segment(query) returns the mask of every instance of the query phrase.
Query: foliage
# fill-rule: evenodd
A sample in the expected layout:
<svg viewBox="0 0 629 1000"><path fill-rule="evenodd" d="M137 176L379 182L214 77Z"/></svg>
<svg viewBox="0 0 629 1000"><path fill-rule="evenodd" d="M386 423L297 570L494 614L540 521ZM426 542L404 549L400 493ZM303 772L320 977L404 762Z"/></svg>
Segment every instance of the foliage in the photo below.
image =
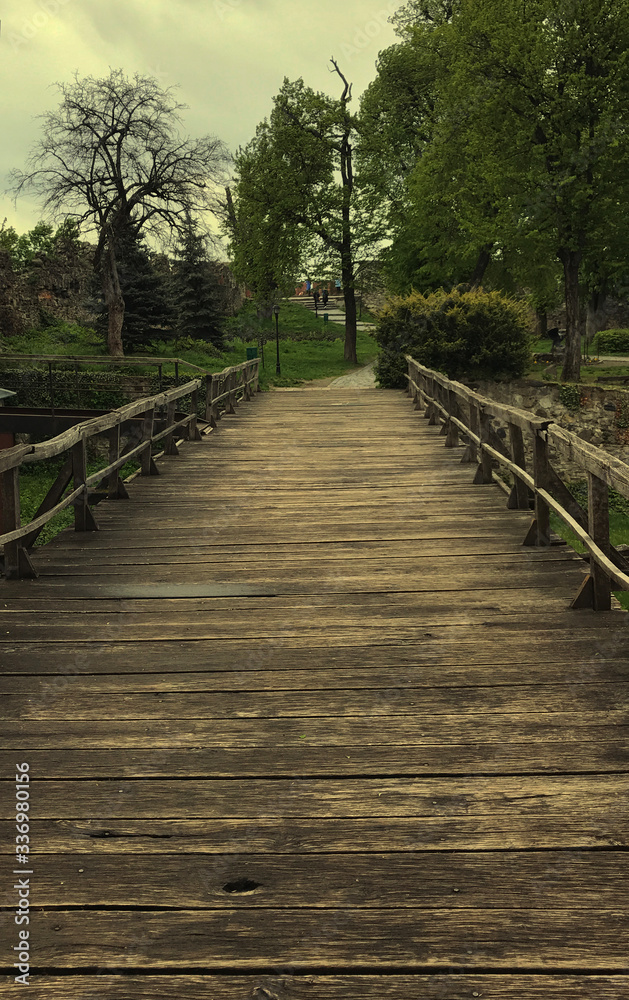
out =
<svg viewBox="0 0 629 1000"><path fill-rule="evenodd" d="M175 305L177 313L177 337L208 341L218 349L223 347L223 318L220 305L220 296L215 273L208 258L206 239L198 230L198 225L189 217L179 243L172 275Z"/></svg>
<svg viewBox="0 0 629 1000"><path fill-rule="evenodd" d="M559 395L559 402L569 410L574 411L578 411L581 407L581 389L579 385L569 384L564 384L560 386Z"/></svg>
<svg viewBox="0 0 629 1000"><path fill-rule="evenodd" d="M6 227L6 218L0 228L0 249L8 253L12 268L16 271L26 270L35 259L43 257L56 257L61 253L65 253L76 248L78 244L79 229L75 222L70 219L64 221L55 231L51 225L41 220L30 232L19 235L13 227Z"/></svg>
<svg viewBox="0 0 629 1000"><path fill-rule="evenodd" d="M598 333L594 342L597 351L602 354L629 354L629 330L623 329L611 329L613 330L602 331Z"/></svg>
<svg viewBox="0 0 629 1000"><path fill-rule="evenodd" d="M355 289L357 268L361 262L375 255L380 223L377 207L362 193L354 175L353 142L357 132L357 117L350 112L351 86L333 60L333 66L343 85L341 97L335 99L307 87L301 79L293 82L285 79L270 116L258 126L255 137L237 156L236 206L232 216L232 246L240 273L244 275L252 258L252 276L259 296L268 295L290 275L297 258L304 270L341 275L346 314L346 334L345 353L348 360L356 361L356 310ZM256 239L250 239L238 220L251 219ZM266 279L263 255L265 246L270 249ZM277 241L277 251L268 244Z"/></svg>
<svg viewBox="0 0 629 1000"><path fill-rule="evenodd" d="M377 339L382 351L382 357L377 366L377 375L381 385L388 387L401 387L405 367L404 354L410 354L419 362L430 368L438 370L452 378L474 378L519 377L524 374L530 358L531 339L528 314L522 305L495 292L488 293L478 289L469 291L456 289L449 293L442 290L426 296L417 293L392 299L380 313Z"/></svg>
<svg viewBox="0 0 629 1000"><path fill-rule="evenodd" d="M228 152L221 141L212 135L197 140L183 139L179 132L183 105L174 100L172 88L163 90L154 78L136 75L129 80L121 70L111 70L107 78L75 77L74 82L57 85L61 95L60 108L44 113L42 136L31 153L28 172L14 172L15 193L29 189L44 199L44 208L54 216L70 217L97 234L96 265L102 278L103 293L109 316L108 345L111 354L122 354L121 337L124 307L117 266L120 247L130 229L159 238L170 237L172 231L182 228L188 216L214 208L216 186L222 179Z"/></svg>
<svg viewBox="0 0 629 1000"><path fill-rule="evenodd" d="M125 351L134 351L144 348L158 338L166 339L172 336L176 317L170 296L169 273L165 275L156 267L154 259L145 242L130 229L119 245L119 258L118 267L121 290L125 301L125 307L122 337ZM102 317L100 328L106 330L107 314Z"/></svg>
<svg viewBox="0 0 629 1000"><path fill-rule="evenodd" d="M94 329L82 326L78 324L54 319L52 323L45 320L40 329L32 329L21 335L10 337L10 349L0 355L1 359L5 354L58 354L81 355L100 354L102 350L102 339Z"/></svg>

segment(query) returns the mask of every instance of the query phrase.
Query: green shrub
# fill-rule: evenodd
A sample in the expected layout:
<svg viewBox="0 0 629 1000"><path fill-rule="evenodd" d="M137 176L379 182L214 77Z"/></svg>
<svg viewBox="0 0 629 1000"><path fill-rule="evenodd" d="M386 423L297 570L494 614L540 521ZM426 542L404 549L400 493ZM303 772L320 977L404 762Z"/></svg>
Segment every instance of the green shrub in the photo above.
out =
<svg viewBox="0 0 629 1000"><path fill-rule="evenodd" d="M629 329L615 329L599 332L596 337L594 342L596 350L602 354L629 354Z"/></svg>
<svg viewBox="0 0 629 1000"><path fill-rule="evenodd" d="M530 359L532 339L529 329L529 317L525 306L497 292L455 289L451 292L440 291L425 296L417 292L390 300L380 312L376 338L381 348L381 357L375 370L381 386L392 388L405 384L403 376L406 369L404 354L409 354L427 367L438 370L453 378L517 378L524 374Z"/></svg>

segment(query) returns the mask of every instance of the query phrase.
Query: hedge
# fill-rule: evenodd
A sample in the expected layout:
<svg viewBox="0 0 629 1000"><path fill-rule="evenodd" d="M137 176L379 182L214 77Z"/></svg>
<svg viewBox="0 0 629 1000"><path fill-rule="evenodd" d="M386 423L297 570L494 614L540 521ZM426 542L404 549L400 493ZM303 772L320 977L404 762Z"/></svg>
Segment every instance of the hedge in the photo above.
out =
<svg viewBox="0 0 629 1000"><path fill-rule="evenodd" d="M625 354L629 355L629 329L611 329L613 330L602 331L597 334L594 342L595 348L600 354Z"/></svg>
<svg viewBox="0 0 629 1000"><path fill-rule="evenodd" d="M410 354L425 366L442 372L451 378L516 378L524 375L531 358L532 340L528 313L525 306L499 293L467 288L446 292L442 290L425 296L417 292L390 300L380 312L376 337L382 351L376 363L376 374L381 387L402 388L407 384L404 376L407 369L404 354Z"/></svg>

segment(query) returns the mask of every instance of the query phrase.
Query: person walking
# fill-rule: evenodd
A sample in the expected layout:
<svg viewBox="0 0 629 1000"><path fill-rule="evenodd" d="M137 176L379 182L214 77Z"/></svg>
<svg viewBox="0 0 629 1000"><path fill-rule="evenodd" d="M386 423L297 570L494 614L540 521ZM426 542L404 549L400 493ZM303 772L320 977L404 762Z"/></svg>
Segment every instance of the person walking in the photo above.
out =
<svg viewBox="0 0 629 1000"><path fill-rule="evenodd" d="M327 288L324 288L322 294L322 301L324 309L327 306L329 298L329 293Z"/></svg>
<svg viewBox="0 0 629 1000"><path fill-rule="evenodd" d="M320 296L319 290L315 288L312 293L314 301L315 307L315 313L318 314L318 307Z"/></svg>

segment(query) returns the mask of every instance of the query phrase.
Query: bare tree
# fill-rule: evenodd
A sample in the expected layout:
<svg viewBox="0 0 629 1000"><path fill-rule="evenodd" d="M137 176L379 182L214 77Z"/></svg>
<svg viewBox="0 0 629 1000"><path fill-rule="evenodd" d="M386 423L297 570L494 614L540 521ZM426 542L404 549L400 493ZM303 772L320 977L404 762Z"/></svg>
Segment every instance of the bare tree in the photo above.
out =
<svg viewBox="0 0 629 1000"><path fill-rule="evenodd" d="M229 156L224 143L213 135L194 140L180 136L181 112L187 107L173 98L173 88L162 89L154 78L136 75L129 80L121 70L112 70L106 79L75 78L73 83L57 85L62 97L59 109L43 114L43 134L30 155L27 170L13 172L15 195L29 188L43 198L45 210L53 217L71 217L97 234L95 265L101 276L103 294L108 313L108 351L115 356L123 355L122 336L124 308L117 263L119 242L131 232L149 234L159 238L184 230L187 217L215 209L216 197Z"/></svg>

